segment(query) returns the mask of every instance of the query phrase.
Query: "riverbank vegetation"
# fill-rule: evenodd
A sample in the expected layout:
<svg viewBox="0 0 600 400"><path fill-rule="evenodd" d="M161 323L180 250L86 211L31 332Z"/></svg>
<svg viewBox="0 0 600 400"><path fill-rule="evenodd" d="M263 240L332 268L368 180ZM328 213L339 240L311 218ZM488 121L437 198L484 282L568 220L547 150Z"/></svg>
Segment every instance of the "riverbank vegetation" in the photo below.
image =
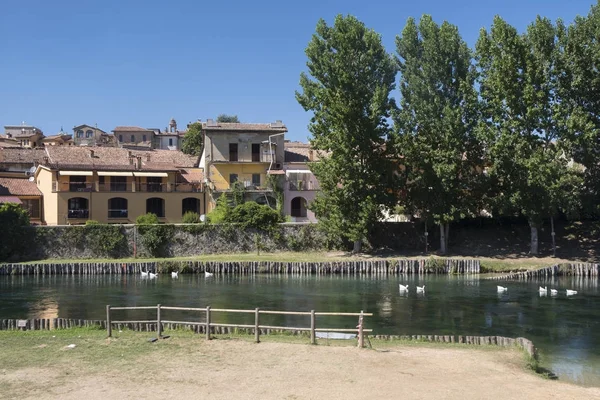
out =
<svg viewBox="0 0 600 400"><path fill-rule="evenodd" d="M598 220L600 213L600 156L598 135L600 107L597 94L600 90L596 60L600 47L597 33L600 29L600 4L595 4L587 16L575 18L570 24L538 17L522 33L497 15L489 28L482 28L474 48L469 48L456 26L446 21L438 24L427 14L418 21L410 17L396 40L396 52L392 56L384 50L380 35L352 16L337 16L331 26L321 19L306 49L307 71L301 74L297 101L313 115L308 128L312 135L312 145L321 158L310 166L321 185L321 192L311 207L330 236L344 237L353 243L356 252L373 226L380 224L386 209L390 212L399 205L411 216L418 216L425 226L438 226L439 253L445 254L451 245L450 224L481 215L525 218L529 227L529 254L539 255L540 230L547 224L553 239L555 218ZM391 97L396 81L400 92L397 101Z"/></svg>
<svg viewBox="0 0 600 400"><path fill-rule="evenodd" d="M107 340L105 331L90 329L70 329L49 331L0 331L0 383L3 388L0 398L151 398L179 397L246 398L366 398L374 395L380 398L395 398L400 391L407 397L443 397L447 398L496 397L500 394L508 398L526 397L531 398L559 396L567 398L594 398L600 395L598 388L584 388L558 382L544 381L530 371L520 351L516 349L503 349L493 346L476 346L371 340L372 349L357 350L355 341L318 340L318 346L309 346L307 338L283 335L263 336L260 344L251 343L253 336L217 336L211 341L185 331L166 331L170 338L149 342L156 335L151 332L115 332L116 337ZM236 376L236 385L231 385L231 376Z"/></svg>

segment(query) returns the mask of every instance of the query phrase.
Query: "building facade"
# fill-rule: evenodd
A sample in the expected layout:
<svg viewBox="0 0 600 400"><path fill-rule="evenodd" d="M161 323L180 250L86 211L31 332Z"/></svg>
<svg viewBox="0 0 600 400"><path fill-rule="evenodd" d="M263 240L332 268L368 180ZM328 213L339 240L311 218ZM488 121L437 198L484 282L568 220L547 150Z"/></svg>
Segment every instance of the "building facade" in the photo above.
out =
<svg viewBox="0 0 600 400"><path fill-rule="evenodd" d="M13 178L6 178L0 177L0 203L15 203L19 205L28 212L30 218L30 222L34 224L41 224L43 220L42 211L42 194L33 179Z"/></svg>
<svg viewBox="0 0 600 400"><path fill-rule="evenodd" d="M35 126L27 125L24 123L21 125L9 125L5 126L5 138L10 139L15 139L21 147L30 148L34 148L42 146L42 140L44 137L43 131Z"/></svg>
<svg viewBox="0 0 600 400"><path fill-rule="evenodd" d="M35 174L35 180L38 187L43 194L43 213L45 223L49 225L82 224L89 220L96 220L102 223L134 223L137 217L150 212L156 214L162 223L176 223L181 222L183 214L189 210L204 215L206 206L202 171L197 167L198 161L197 157L190 157L180 152L155 150L135 151L120 148L100 147L79 148L47 147L47 156L38 167Z"/></svg>
<svg viewBox="0 0 600 400"><path fill-rule="evenodd" d="M73 141L76 146L96 146L103 142L103 136L109 135L106 132L94 126L85 124L73 127Z"/></svg>
<svg viewBox="0 0 600 400"><path fill-rule="evenodd" d="M283 175L284 149L284 135L287 129L280 121L269 124L229 123L220 123L209 119L202 123L204 146L201 161L209 190L209 212L215 205L217 200L221 195L232 191L234 183L243 187L246 199L276 207L276 197L267 177L271 175Z"/></svg>
<svg viewBox="0 0 600 400"><path fill-rule="evenodd" d="M309 144L297 142L285 142L285 163L284 167L285 173L284 196L284 213L291 218L293 222L316 222L317 220L313 212L307 208L315 198L320 189L319 184L316 178L309 168L308 163L318 160L316 152L312 150Z"/></svg>
<svg viewBox="0 0 600 400"><path fill-rule="evenodd" d="M140 147L143 148L152 148L156 132L152 130L135 126L119 126L112 131L118 143L122 146Z"/></svg>

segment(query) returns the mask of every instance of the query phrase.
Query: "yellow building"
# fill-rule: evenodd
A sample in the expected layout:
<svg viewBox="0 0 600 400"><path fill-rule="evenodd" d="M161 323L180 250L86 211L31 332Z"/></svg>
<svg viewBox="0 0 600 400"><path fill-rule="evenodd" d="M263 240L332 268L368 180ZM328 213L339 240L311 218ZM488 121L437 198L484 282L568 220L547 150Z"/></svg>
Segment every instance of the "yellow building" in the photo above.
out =
<svg viewBox="0 0 600 400"><path fill-rule="evenodd" d="M268 174L282 175L284 158L284 135L287 129L280 121L268 124L232 123L221 123L209 119L202 123L204 138L204 148L200 164L204 169L209 191L209 198L208 211L214 208L217 198L224 193L230 192L233 184L237 182L244 187L247 199L275 207L275 197L267 179Z"/></svg>
<svg viewBox="0 0 600 400"><path fill-rule="evenodd" d="M42 202L42 194L33 181L25 178L10 178L0 177L0 203L15 203L21 205L22 208L28 211L31 223L36 224L41 224L42 222L41 206Z"/></svg>
<svg viewBox="0 0 600 400"><path fill-rule="evenodd" d="M198 158L186 155L178 151L158 150L137 151L110 147L77 147L47 146L46 151L47 155L35 171L35 181L39 189L43 194L43 212L45 223L49 225L81 224L89 220L96 220L102 223L134 223L138 216L151 212L157 215L163 223L180 223L183 215L186 211L193 211L201 214L205 214L205 197L202 170L197 167Z"/></svg>

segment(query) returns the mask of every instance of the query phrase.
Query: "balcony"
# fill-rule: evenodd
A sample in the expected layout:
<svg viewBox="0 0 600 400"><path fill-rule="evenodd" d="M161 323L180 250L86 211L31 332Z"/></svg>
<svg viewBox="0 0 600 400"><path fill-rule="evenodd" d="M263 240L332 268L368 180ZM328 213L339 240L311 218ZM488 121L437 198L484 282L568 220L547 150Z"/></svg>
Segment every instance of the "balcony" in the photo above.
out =
<svg viewBox="0 0 600 400"><path fill-rule="evenodd" d="M101 192L131 192L133 187L131 183L104 183L98 185L98 191Z"/></svg>
<svg viewBox="0 0 600 400"><path fill-rule="evenodd" d="M217 164L224 163L267 163L276 162L275 158L275 154L267 153L262 153L258 154L254 153L255 154L250 154L238 155L237 160L236 157L231 157L236 159L232 161L231 158L223 159L215 159L211 162Z"/></svg>
<svg viewBox="0 0 600 400"><path fill-rule="evenodd" d="M174 192L199 193L204 191L204 184L202 183L136 183L132 182L122 183L79 183L59 182L55 181L53 184L53 192L109 192L113 193L134 192Z"/></svg>
<svg viewBox="0 0 600 400"><path fill-rule="evenodd" d="M195 184L196 183L178 183L170 186L173 188L173 191L178 192L196 193L203 192L203 184L199 183Z"/></svg>
<svg viewBox="0 0 600 400"><path fill-rule="evenodd" d="M108 212L108 218L127 218L128 216L128 210L126 209L109 209Z"/></svg>
<svg viewBox="0 0 600 400"><path fill-rule="evenodd" d="M58 192L90 192L94 191L94 184L86 182L85 183L79 182L54 182L53 191Z"/></svg>
<svg viewBox="0 0 600 400"><path fill-rule="evenodd" d="M87 219L89 216L89 209L72 209L68 210L68 219Z"/></svg>
<svg viewBox="0 0 600 400"><path fill-rule="evenodd" d="M170 192L170 185L166 183L138 183L136 186L136 191L139 192Z"/></svg>
<svg viewBox="0 0 600 400"><path fill-rule="evenodd" d="M291 191L311 191L320 190L320 188L318 184L318 182L310 180L300 180L296 181L288 181L288 189Z"/></svg>

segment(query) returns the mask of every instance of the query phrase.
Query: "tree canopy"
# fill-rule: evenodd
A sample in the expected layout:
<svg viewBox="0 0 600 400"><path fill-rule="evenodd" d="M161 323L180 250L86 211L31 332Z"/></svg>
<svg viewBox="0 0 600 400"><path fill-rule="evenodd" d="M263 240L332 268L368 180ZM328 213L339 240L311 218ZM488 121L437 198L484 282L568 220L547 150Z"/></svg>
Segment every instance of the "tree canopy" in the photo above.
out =
<svg viewBox="0 0 600 400"><path fill-rule="evenodd" d="M323 155L319 163L312 164L311 168L321 185L321 191L311 206L320 221L327 229L347 238L355 243L354 251L359 251L368 231L382 216L383 208L391 204L390 180L392 169L389 148L386 144L390 131L388 120L394 107L390 94L394 87L395 77L397 68L393 59L384 49L380 35L368 28L354 17L338 15L335 19L333 26L328 26L324 20L319 21L314 34L306 49L308 73L302 73L300 79L301 92L296 92L296 97L301 106L313 114L308 128L312 134L311 145Z"/></svg>
<svg viewBox="0 0 600 400"><path fill-rule="evenodd" d="M237 115L220 114L217 118L217 122L226 123L238 123L240 122Z"/></svg>
<svg viewBox="0 0 600 400"><path fill-rule="evenodd" d="M188 129L184 136L181 150L185 153L191 155L199 156L202 152L203 148L203 138L202 125L200 122L196 122L189 125Z"/></svg>

